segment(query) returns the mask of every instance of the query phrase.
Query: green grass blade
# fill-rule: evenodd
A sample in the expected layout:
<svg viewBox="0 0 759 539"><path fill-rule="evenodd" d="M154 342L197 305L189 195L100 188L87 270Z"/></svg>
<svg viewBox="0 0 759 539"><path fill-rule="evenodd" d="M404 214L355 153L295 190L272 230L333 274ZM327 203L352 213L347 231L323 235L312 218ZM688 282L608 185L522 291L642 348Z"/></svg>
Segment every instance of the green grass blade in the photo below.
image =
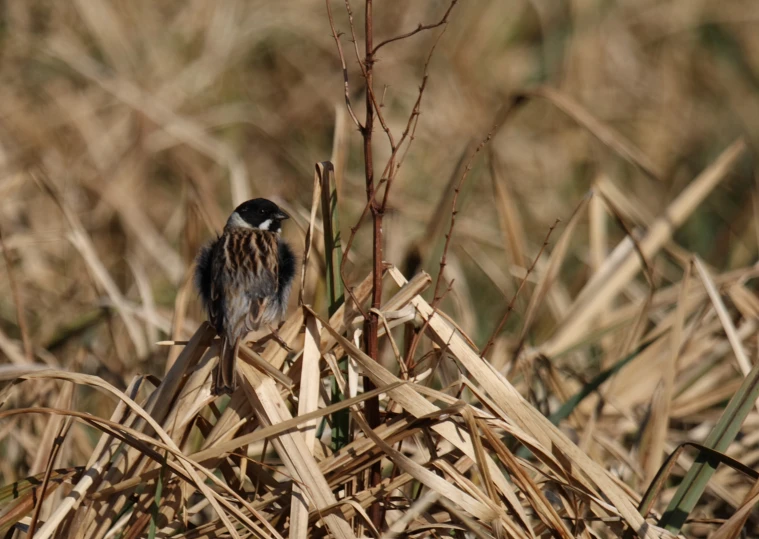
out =
<svg viewBox="0 0 759 539"><path fill-rule="evenodd" d="M339 221L338 194L336 185L333 164L327 160L316 165L320 178L322 213L324 232L327 295L329 303L329 314L330 316L344 303L344 291L340 272L342 256L342 250Z"/></svg>
<svg viewBox="0 0 759 539"><path fill-rule="evenodd" d="M580 404L584 399L598 390L600 386L651 345L656 340L651 340L640 345L634 350L611 367L600 373L584 386L574 395L570 398L557 410L550 415L549 419L554 425L558 425L572 413ZM522 458L527 458L529 455L529 451L526 447L521 447L516 454Z"/></svg>
<svg viewBox="0 0 759 539"><path fill-rule="evenodd" d="M693 465L687 473L659 522L659 526L674 534L678 533L689 515L695 507L718 464L718 460L704 452L700 452ZM705 446L721 453L725 452L738 433L743 422L759 396L759 363L756 363L744 380L739 389L728 404L720 419L704 442Z"/></svg>
<svg viewBox="0 0 759 539"><path fill-rule="evenodd" d="M157 524L160 514L163 484L167 467L166 460L167 456L165 453L164 458L161 468L161 472L156 479L156 486L154 499L152 507L149 531L149 539L155 539L157 531Z"/></svg>
<svg viewBox="0 0 759 539"><path fill-rule="evenodd" d="M570 398L557 410L549 416L550 421L556 425L568 417L586 397L597 391L599 387L652 344L655 340L651 340L640 345L633 351L610 368L600 373Z"/></svg>
<svg viewBox="0 0 759 539"><path fill-rule="evenodd" d="M342 250L339 221L339 214L338 195L333 164L327 160L316 165L316 169L320 180L322 214L324 233L324 244L326 275L326 284L328 303L328 310L330 317L344 302L344 290L340 272L342 257ZM349 415L348 410L342 410L332 415L332 442L333 450L337 450L349 443ZM333 377L331 391L333 405L345 399L336 381ZM347 356L339 362L340 371L347 373Z"/></svg>

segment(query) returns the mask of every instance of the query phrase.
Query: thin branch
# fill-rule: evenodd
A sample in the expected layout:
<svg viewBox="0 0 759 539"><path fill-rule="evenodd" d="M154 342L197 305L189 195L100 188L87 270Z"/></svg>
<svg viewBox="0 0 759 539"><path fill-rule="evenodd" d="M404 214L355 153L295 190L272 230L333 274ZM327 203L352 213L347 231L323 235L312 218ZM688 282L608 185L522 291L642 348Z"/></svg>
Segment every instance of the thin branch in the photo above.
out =
<svg viewBox="0 0 759 539"><path fill-rule="evenodd" d="M38 523L41 509L46 497L45 493L49 484L55 461L62 445L73 421L73 417L66 417L59 428L51 450L41 486L39 496L36 501L27 534L28 537L33 537Z"/></svg>
<svg viewBox="0 0 759 539"><path fill-rule="evenodd" d="M358 119L351 105L349 87L349 77L344 55L338 34L336 30L330 6L330 0L325 0L328 17L333 37L337 47L343 73L344 87L344 95L347 109L354 123L358 128L359 130L363 130L363 126Z"/></svg>
<svg viewBox="0 0 759 539"><path fill-rule="evenodd" d="M382 108L384 103L384 89L381 101L377 99L373 86L375 55L376 50L373 44L373 0L365 0L364 57L360 54L350 0L344 0L355 54L365 81L365 103L366 111L363 126L358 120L349 104L348 77L344 57L331 13L328 8L330 23L343 67L346 102L355 124L359 127L363 141L363 150L366 197L367 202L355 226L351 227L351 233L341 260L340 277L349 295L364 318L364 347L367 354L377 362L379 354L378 338L379 320L378 316L382 295L383 253L383 240L382 223L392 181L397 175L401 163L396 164L396 158L404 143L408 140L403 155L404 159L417 126L422 96L426 87L428 68L432 54L439 40L438 36L425 62L423 76L417 99L398 143L385 119ZM372 294L370 311L366 312L358 302L351 287L347 284L345 275L346 261L356 235L364 219L371 212L373 229L372 240ZM387 137L391 152L379 181L375 182L372 144L375 115ZM366 418L371 428L376 428L380 423L379 400L374 398L367 401L365 405ZM381 527L384 510L377 500L370 508L371 520L377 528ZM380 462L371 465L369 486L377 486L382 480ZM444 24L456 0L452 0L452 4L448 9L439 25ZM365 377L364 386L367 391L373 388L372 380ZM376 195L385 183L382 204Z"/></svg>
<svg viewBox="0 0 759 539"><path fill-rule="evenodd" d="M375 201L378 190L375 190L372 197L367 202L356 224L350 228L351 232L346 243L346 247L342 254L340 272L340 274L345 290L347 290L357 308L364 319L368 319L368 316L359 303L353 293L352 288L347 283L345 275L345 269L348 256L351 249L357 232L361 224L368 213L374 201ZM383 179L378 184L380 185L383 183Z"/></svg>
<svg viewBox="0 0 759 539"><path fill-rule="evenodd" d="M433 303L438 297L439 290L443 279L445 266L447 265L447 255L456 220L457 210L457 201L462 186L469 174L472 168L473 160L478 154L492 138L498 127L497 123L491 129L485 138L480 142L471 155L459 180L455 188L452 203L451 220L448 232L445 236L446 240L440 262L440 267L434 290Z"/></svg>
<svg viewBox="0 0 759 539"><path fill-rule="evenodd" d="M426 87L428 76L428 68L434 52L442 36L445 32L445 28L437 36L428 54L424 64L422 82L420 86L418 96L400 140L396 143L382 113L384 98L384 90L382 100L378 102L371 85L367 88L369 96L371 99L379 121L388 138L391 150L391 155L381 177L388 178L388 185L386 189L389 187L400 166L394 167L394 163L395 157L409 132L409 127L412 121L418 116L423 92ZM387 195L385 195L383 203L381 207L384 209L386 204Z"/></svg>
<svg viewBox="0 0 759 539"><path fill-rule="evenodd" d="M375 185L372 140L375 113L381 116L375 101L373 91L373 70L374 66L373 47L373 0L365 0L365 26L364 30L365 48L364 71L366 86L366 95L365 99L366 111L364 126L362 131L366 196L372 216L373 227L372 234L372 291L371 306L372 310L364 321L364 345L366 353L375 361L379 361L379 319L377 313L381 305L383 280L383 233L382 229L383 213L375 198L379 186ZM370 429L376 429L381 422L379 398L375 397L366 401L364 410ZM384 511L379 500L375 500L370 507L371 520L377 529L381 529L384 516ZM381 463L378 461L372 464L369 473L369 486L374 487L382 483ZM364 376L364 391L371 391L375 386L370 377Z"/></svg>
<svg viewBox="0 0 759 539"><path fill-rule="evenodd" d="M377 117L389 141L391 154L381 176L382 179L387 179L387 183L380 208L382 212L386 208L390 185L400 168L413 138L418 120L422 98L428 79L428 68L435 49L445 31L445 28L437 37L427 56L423 70L423 75L416 101L403 132L397 144L381 110L384 100L384 92L381 101L378 101L371 84L367 84L366 90ZM346 11L348 15L349 23L355 54L365 80L370 71L368 63L373 63L373 53L369 54L370 47L367 47L367 58L362 59L359 51L352 10L349 0L345 0ZM334 29L334 23L328 5L328 13L334 37L338 46L338 51L341 56L341 63L344 69L344 78L346 85L346 103L348 103L347 82L347 70L345 66L344 56ZM440 23L424 28L429 29L441 26L446 23L453 6L459 0L453 0ZM404 151L403 158L396 166L395 159L410 132L412 136ZM349 112L363 133L366 129L357 119L353 110L349 107Z"/></svg>
<svg viewBox="0 0 759 539"><path fill-rule="evenodd" d="M362 59L358 46L358 41L356 35L352 9L350 4L350 0L345 0L346 11L348 15L349 23L355 55L363 76L367 82L366 86L367 100L367 112L369 109L369 104L372 104L382 127L388 138L391 147L391 151L395 149L395 144L394 139L381 111L382 105L378 103L373 91L371 80L372 76L373 58L371 37L367 34L366 36L367 44L365 54L367 55ZM364 134L369 128L367 125L361 130ZM365 123L369 124L368 116Z"/></svg>
<svg viewBox="0 0 759 539"><path fill-rule="evenodd" d="M549 229L544 241L537 255L528 269L518 288L512 297L503 316L498 325L487 342L480 355L484 359L487 353L493 345L496 338L500 333L513 310L516 301L529 277L533 271L537 262L548 245L550 236L561 220L557 219Z"/></svg>
<svg viewBox="0 0 759 539"><path fill-rule="evenodd" d="M477 155L492 138L501 125L505 124L510 117L525 101L524 97L518 95L511 99L503 105L496 115L496 119L492 128L485 138L477 146L470 157L455 189L452 202L451 221L440 263L440 269L436 281L434 292L433 300L438 296L439 288L443 278L444 271L446 264L446 259L455 223L455 218L457 213L456 206L460 190L472 167L472 162Z"/></svg>
<svg viewBox="0 0 759 539"><path fill-rule="evenodd" d="M643 272L647 279L651 289L655 289L655 276L652 268L648 262L634 231L628 226L619 210L610 199L599 190L600 197L606 204L617 223L625 232L633 244L633 246L641 261Z"/></svg>
<svg viewBox="0 0 759 539"><path fill-rule="evenodd" d="M0 249L2 250L5 263L12 295L16 310L17 322L21 336L26 360L30 363L34 362L33 350L26 323L24 304L23 299L16 281L9 251L4 241L2 230L0 228Z"/></svg>
<svg viewBox="0 0 759 539"><path fill-rule="evenodd" d="M407 371L414 372L416 365L413 360L417 348L421 337L426 331L432 319L438 312L438 306L447 295L452 290L455 280L452 280L444 292L431 303L432 313L427 318L422 326L414 335L406 356L405 360Z"/></svg>
<svg viewBox="0 0 759 539"><path fill-rule="evenodd" d="M392 38L390 38L378 44L373 50L373 54L377 53L379 49L388 44L397 41L408 38L418 33L439 27L447 23L449 15L456 4L459 0L452 0L450 5L441 19L436 23L425 25L419 24L416 29Z"/></svg>
<svg viewBox="0 0 759 539"><path fill-rule="evenodd" d="M355 31L355 27L353 21L353 14L351 6L349 0L345 0L346 11L348 15L349 21L349 26L351 31L352 41L354 48L356 59L362 72L362 74L366 79L366 71L358 47L358 43Z"/></svg>
<svg viewBox="0 0 759 539"><path fill-rule="evenodd" d="M404 161L414 137L421 109L422 98L428 81L428 70L431 59L441 38L445 31L445 28L436 38L426 58L423 70L423 74L416 101L397 146L393 147L391 155L386 167L381 177L383 178L387 177L388 183L385 188L382 205L383 212L386 207L389 195L390 188L401 166ZM395 166L395 157L409 134L412 134L401 158Z"/></svg>
<svg viewBox="0 0 759 539"><path fill-rule="evenodd" d="M351 232L343 252L340 273L344 286L363 318L367 319L367 314L359 304L351 288L348 284L345 275L346 262L357 232L375 200L378 192L383 183L388 183L395 177L408 152L410 145L413 140L420 113L422 99L428 78L428 68L434 52L444 32L441 32L436 39L427 56L424 66L422 80L414 107L397 145L392 148L391 155L384 169L376 188L371 197L367 202L356 224L350 228ZM404 149L404 153L393 171L392 168L395 158L405 142L408 136L409 140ZM379 210L384 211L386 207L389 193L389 185L386 185L383 195L383 200ZM352 16L348 17L352 20Z"/></svg>

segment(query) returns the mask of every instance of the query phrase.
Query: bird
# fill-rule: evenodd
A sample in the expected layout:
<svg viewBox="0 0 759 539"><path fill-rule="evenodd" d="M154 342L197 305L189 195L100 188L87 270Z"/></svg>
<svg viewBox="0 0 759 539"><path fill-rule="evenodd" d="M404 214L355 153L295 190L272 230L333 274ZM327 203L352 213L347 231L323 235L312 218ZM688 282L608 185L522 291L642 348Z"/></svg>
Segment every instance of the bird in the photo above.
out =
<svg viewBox="0 0 759 539"><path fill-rule="evenodd" d="M285 315L295 273L296 260L292 249L281 236L282 222L290 217L272 201L262 198L255 198L239 205L229 217L221 235L203 247L197 257L195 282L209 319L221 340L219 360L213 375L212 394L217 395L233 393L236 383L236 360L242 338L249 332L279 322Z"/></svg>

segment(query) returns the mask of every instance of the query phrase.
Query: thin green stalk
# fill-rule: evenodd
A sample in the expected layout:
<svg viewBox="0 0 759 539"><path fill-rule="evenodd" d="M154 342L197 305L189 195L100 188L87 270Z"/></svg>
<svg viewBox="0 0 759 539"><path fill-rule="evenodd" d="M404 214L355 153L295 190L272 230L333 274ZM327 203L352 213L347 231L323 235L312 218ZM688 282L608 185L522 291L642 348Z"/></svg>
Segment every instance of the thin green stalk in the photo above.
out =
<svg viewBox="0 0 759 539"><path fill-rule="evenodd" d="M342 249L339 222L338 196L333 165L329 160L316 164L320 182L322 214L324 233L324 245L326 272L326 284L329 314L331 317L344 302L344 291L342 281L340 277L340 269L342 257ZM348 410L342 410L332 415L332 442L333 450L337 450L349 443L349 415ZM331 390L333 405L345 399L334 377ZM348 367L347 356L339 362L339 368L341 372L346 373Z"/></svg>
<svg viewBox="0 0 759 539"><path fill-rule="evenodd" d="M712 456L701 451L687 473L659 522L659 526L674 534L678 534L688 516L696 506L719 462ZM739 389L728 404L720 419L704 442L704 446L719 452L724 453L735 438L743 422L759 397L759 363L756 363L746 377Z"/></svg>
<svg viewBox="0 0 759 539"><path fill-rule="evenodd" d="M157 522L160 514L160 510L162 495L163 484L167 467L167 461L166 463L167 454L164 454L163 463L162 461L161 471L156 480L156 487L154 499L151 510L151 516L148 539L155 539L157 531Z"/></svg>

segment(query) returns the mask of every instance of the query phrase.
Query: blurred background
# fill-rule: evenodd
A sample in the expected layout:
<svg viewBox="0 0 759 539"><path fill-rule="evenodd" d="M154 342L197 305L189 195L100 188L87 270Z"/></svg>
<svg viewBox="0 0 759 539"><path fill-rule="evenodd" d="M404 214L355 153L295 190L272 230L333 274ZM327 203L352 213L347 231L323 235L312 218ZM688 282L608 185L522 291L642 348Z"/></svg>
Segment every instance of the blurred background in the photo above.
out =
<svg viewBox="0 0 759 539"><path fill-rule="evenodd" d="M312 195L314 162L336 160L344 239L365 205L361 137L345 113L342 72L323 1L85 0L62 2L7 0L0 5L0 219L4 255L0 285L0 359L7 364L41 363L98 375L122 389L137 372L161 375L178 350L154 344L162 339L186 339L204 318L191 282L192 262L200 246L220 230L235 204L253 195L272 198L293 214L285 233L301 253ZM640 0L502 1L458 2L434 54L414 140L391 194L385 228L386 260L401 267L417 266L435 275L449 218L452 181L511 95L537 85L550 86L572 102L574 114L559 110L553 101L535 96L512 114L474 163L461 195L446 277L456 281L443 306L480 347L485 344L556 218L565 223L593 186L617 194L630 226L650 224L688 183L737 137L745 136L752 154L759 141L759 5L754 1ZM757 257L755 170L746 158L676 232L677 246L699 254L718 272L749 266ZM396 136L403 130L416 99L426 57L441 28L383 47L376 65L374 90L382 95L383 113ZM580 218L548 309L541 309L530 340L537 343L552 331L556 312L578 292L604 254L623 238L626 230L612 219L598 249L591 253L587 217ZM375 42L441 19L449 1L376 2ZM3 480L13 480L34 467L34 433L43 430L45 418L38 425L4 422ZM343 3L332 2L351 80L351 99L359 117L363 118L363 87ZM578 122L578 110L586 112L645 157L647 170L628 162ZM351 252L348 275L355 284L370 268L370 226L363 227ZM522 297L498 342L493 361L503 366L530 295ZM324 292L319 278L321 241L318 237L307 297L324 311ZM113 403L82 390L75 408L106 416ZM659 286L680 279L681 271L664 257L654 263ZM376 125L375 148L378 175L390 153L386 138ZM42 383L18 399L43 403ZM363 6L353 5L362 50ZM74 436L86 456L91 440Z"/></svg>

